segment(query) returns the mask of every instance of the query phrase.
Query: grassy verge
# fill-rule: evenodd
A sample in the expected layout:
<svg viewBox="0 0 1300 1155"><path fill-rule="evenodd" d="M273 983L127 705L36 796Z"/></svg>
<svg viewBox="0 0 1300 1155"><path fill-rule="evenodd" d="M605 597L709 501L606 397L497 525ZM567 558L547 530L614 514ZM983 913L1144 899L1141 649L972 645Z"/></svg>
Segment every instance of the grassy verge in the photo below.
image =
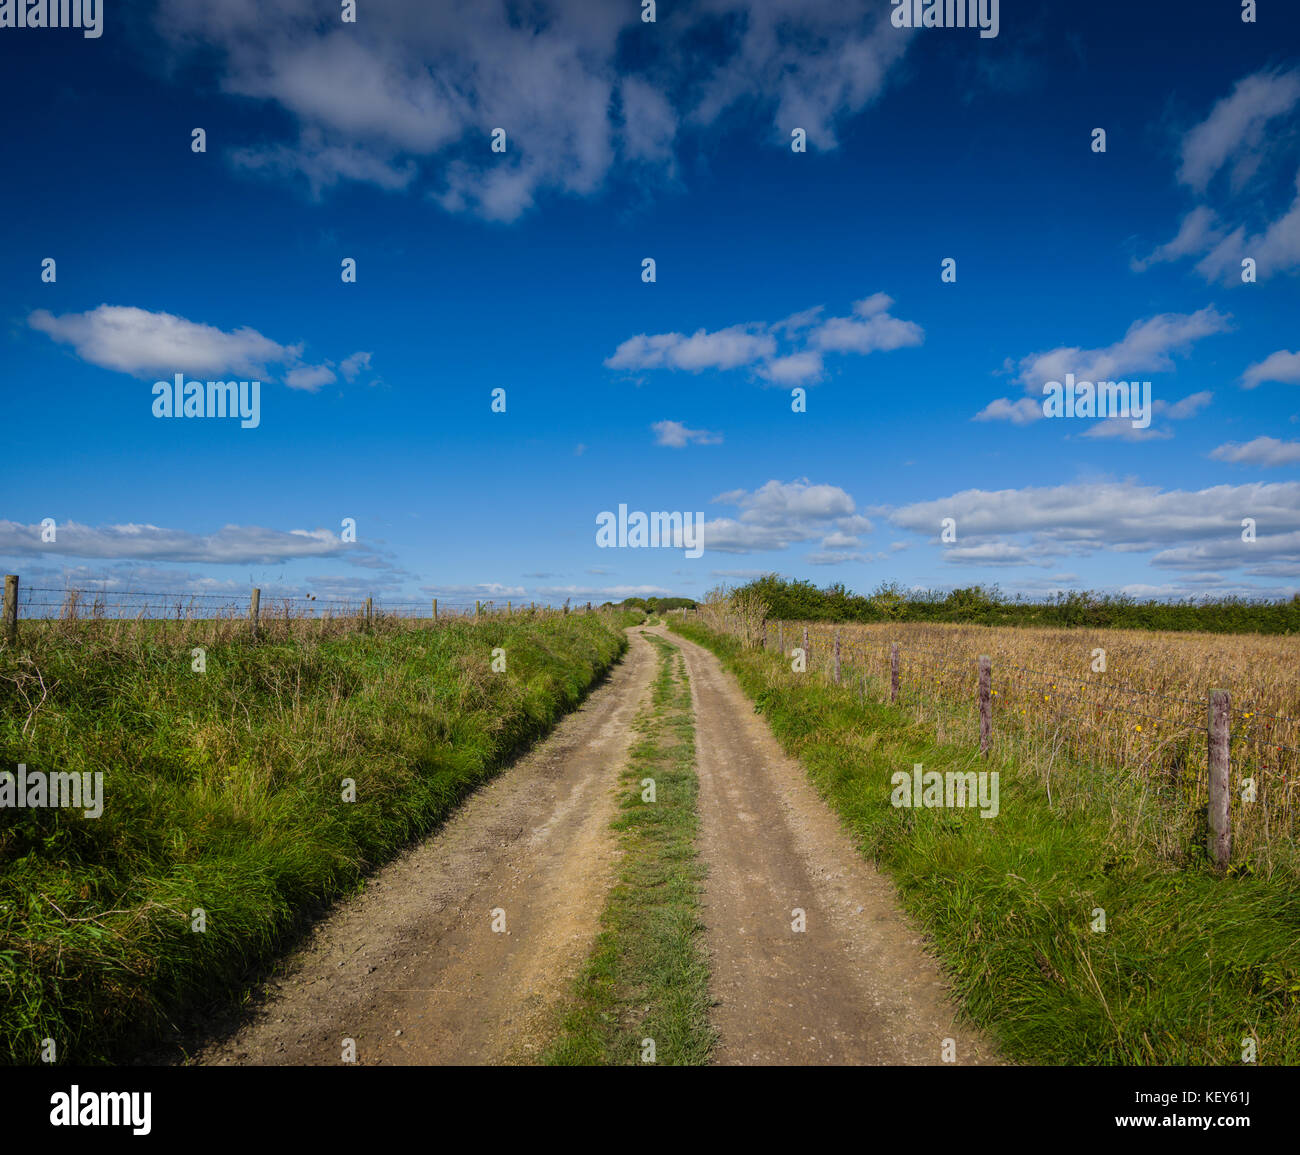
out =
<svg viewBox="0 0 1300 1155"><path fill-rule="evenodd" d="M905 905L928 933L967 1013L1013 1061L1043 1064L1239 1064L1252 1043L1259 1064L1300 1064L1300 893L1292 876L1219 878L1193 857L1181 866L1147 853L1127 839L1122 818L1152 786L1127 775L1098 776L1068 807L1050 801L1038 772L1004 754L985 764L967 748L943 744L897 709L861 700L856 691L810 675L794 675L779 655L746 649L693 623L673 622L673 630L712 649L736 676L785 749L803 762L819 791L840 814L861 852L892 874ZM1000 776L1000 814L983 820L978 809L904 808L891 806L891 775L919 763L928 771L996 770ZM1056 775L1069 775L1073 767L1057 764Z"/></svg>
<svg viewBox="0 0 1300 1155"><path fill-rule="evenodd" d="M448 623L434 628L387 623L372 633L211 644L197 673L190 639L134 630L126 641L89 631L28 631L22 647L0 649L0 771L103 773L103 813L88 819L81 809L0 809L0 1063L35 1063L52 1038L59 1063L121 1061L164 1035L179 1015L240 992L251 969L270 960L307 913L359 886L366 872L442 820L466 794L575 705L628 644L621 628L640 614L558 616Z"/></svg>
<svg viewBox="0 0 1300 1155"><path fill-rule="evenodd" d="M701 870L694 847L698 825L693 716L689 684L679 650L653 636L649 639L659 651L659 669L651 703L634 724L639 735L622 778L621 815L616 822L622 854L619 876L601 918L601 930L592 954L577 982L572 1002L564 1010L559 1036L541 1058L548 1065L628 1065L649 1061L645 1039L654 1040L654 1062L665 1066L706 1063L715 1037L708 1023L708 967L702 944L703 927L699 917ZM655 801L646 801L646 779L653 779Z"/></svg>

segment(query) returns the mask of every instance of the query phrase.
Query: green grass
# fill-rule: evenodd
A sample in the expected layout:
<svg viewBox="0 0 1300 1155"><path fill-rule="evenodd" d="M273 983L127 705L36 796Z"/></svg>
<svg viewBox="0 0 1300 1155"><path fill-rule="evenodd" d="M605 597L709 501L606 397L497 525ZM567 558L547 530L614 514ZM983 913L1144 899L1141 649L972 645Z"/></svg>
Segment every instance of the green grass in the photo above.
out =
<svg viewBox="0 0 1300 1155"><path fill-rule="evenodd" d="M711 633L698 624L674 622L671 629L712 649L736 676L787 752L801 760L819 791L841 817L861 853L893 876L905 906L926 931L966 1012L1013 1062L1044 1064L1241 1064L1244 1038L1255 1039L1259 1064L1300 1064L1300 893L1293 875L1219 877L1195 854L1178 864L1146 852L1126 838L1123 814L1136 811L1151 786L1121 773L1095 776L1068 806L1049 804L1039 772L1004 753L983 765L976 752L939 743L898 709L861 700L857 691L812 675L793 675L783 658ZM984 820L977 810L893 808L890 776L917 763L932 771L993 769L1000 773L1000 815ZM1106 932L1092 931L1094 907L1106 911ZM1052 773L1059 781L1077 769L1059 763Z"/></svg>
<svg viewBox="0 0 1300 1155"><path fill-rule="evenodd" d="M643 1040L654 1040L654 1061L661 1065L693 1065L706 1063L715 1039L708 1021L708 970L699 911L702 872L694 847L698 827L693 718L690 689L679 650L651 635L660 657L652 701L634 723L638 735L621 778L620 816L616 822L621 852L619 875L602 914L597 943L562 1013L556 1040L541 1057L548 1065L630 1065L647 1061ZM654 779L655 802L643 801L646 778Z"/></svg>
<svg viewBox="0 0 1300 1155"><path fill-rule="evenodd" d="M641 614L548 616L449 623L433 628L378 622L375 631L316 637L310 628L256 644L233 640L207 645L206 673L193 673L185 631L94 629L25 628L19 648L0 647L0 770L104 773L104 813L95 820L69 809L0 809L0 1063L35 1063L46 1038L54 1039L59 1063L120 1062L166 1036L182 1015L239 996L254 969L273 959L308 914L363 885L365 873L444 819L465 795L574 706L627 646L622 627ZM495 646L505 649L507 672L490 669ZM206 932L191 930L194 909L205 911ZM343 801L345 778L355 781L355 801Z"/></svg>

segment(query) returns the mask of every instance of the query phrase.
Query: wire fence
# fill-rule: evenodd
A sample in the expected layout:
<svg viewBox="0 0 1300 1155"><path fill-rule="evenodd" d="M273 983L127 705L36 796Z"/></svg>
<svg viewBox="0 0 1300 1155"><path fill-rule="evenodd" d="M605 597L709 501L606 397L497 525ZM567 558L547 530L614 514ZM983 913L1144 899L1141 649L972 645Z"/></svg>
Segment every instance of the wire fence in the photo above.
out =
<svg viewBox="0 0 1300 1155"><path fill-rule="evenodd" d="M767 620L760 622L714 611L697 614L708 625L753 646L783 652L792 673L807 672L856 689L864 698L896 704L939 726L953 740L975 742L983 713L996 742L1021 743L1025 750L1066 754L1078 764L1113 766L1138 773L1164 787L1176 788L1197 805L1210 803L1213 764L1210 736L1215 722L1211 704L1217 689L1224 689L1222 720L1226 733L1231 785L1235 810L1258 818L1262 828L1250 831L1250 838L1294 838L1300 791L1300 716L1283 711L1254 684L1225 685L1200 697L1165 691L1169 675L1126 659L1123 676L1104 664L1082 675L1016 660L1008 651L1026 640L1011 630L1005 643L988 631L969 639L956 630L940 633L930 628L920 642L905 629ZM979 653L968 652L972 641L996 652L988 661L991 673L987 705L982 711L979 690ZM1294 662L1273 693L1295 693ZM1146 676L1163 689L1139 683Z"/></svg>
<svg viewBox="0 0 1300 1155"><path fill-rule="evenodd" d="M254 614L260 618L271 616L308 618L365 616L416 619L540 612L564 612L566 607L497 598L442 597L421 601L376 599L372 597L283 594L254 587L238 592L141 591L89 587L49 587L18 585L12 615L6 602L6 616L24 620L105 620L123 619L204 621L237 618ZM583 603L582 610L591 610L591 603Z"/></svg>
<svg viewBox="0 0 1300 1155"><path fill-rule="evenodd" d="M593 611L590 602L574 607L569 600L561 606L496 598L473 598L462 595L421 601L275 591L252 587L245 591L143 591L104 586L25 586L16 575L6 575L0 641L18 642L20 620L29 628L108 631L114 636L149 637L176 632L210 641L229 641L241 636L289 638L309 629L322 636L409 623L437 624L523 614L550 616Z"/></svg>

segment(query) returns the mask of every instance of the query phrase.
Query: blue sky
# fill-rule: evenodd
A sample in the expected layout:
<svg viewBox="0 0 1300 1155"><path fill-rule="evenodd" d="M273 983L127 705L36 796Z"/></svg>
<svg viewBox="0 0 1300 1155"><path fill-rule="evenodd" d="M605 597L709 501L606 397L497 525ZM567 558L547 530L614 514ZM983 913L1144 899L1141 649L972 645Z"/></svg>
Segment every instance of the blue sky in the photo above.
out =
<svg viewBox="0 0 1300 1155"><path fill-rule="evenodd" d="M0 187L0 301L9 439L0 478L0 564L32 586L300 594L385 601L601 601L640 592L698 595L769 570L867 591L885 579L928 588L990 583L1032 596L1078 586L1160 596L1242 593L1290 597L1300 569L1300 8L1262 0L1254 24L1222 2L1001 4L996 38L959 28L895 29L889 2L702 0L661 5L652 24L631 1L407 5L361 0L354 24L327 2L105 3L98 39L74 29L0 28L6 179ZM1042 384L1065 377L1151 381L1152 422L1041 416ZM703 514L704 556L678 549L596 548L596 514L618 508ZM260 379L260 422L152 416L154 382ZM356 519L356 543L339 540L343 518Z"/></svg>

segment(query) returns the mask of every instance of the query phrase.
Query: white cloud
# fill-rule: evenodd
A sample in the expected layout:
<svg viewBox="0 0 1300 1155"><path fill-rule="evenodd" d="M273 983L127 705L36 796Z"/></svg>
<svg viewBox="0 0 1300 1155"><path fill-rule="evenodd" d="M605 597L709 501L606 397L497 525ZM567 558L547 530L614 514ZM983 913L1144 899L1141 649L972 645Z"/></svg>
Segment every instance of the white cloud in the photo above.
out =
<svg viewBox="0 0 1300 1155"><path fill-rule="evenodd" d="M1240 80L1231 94L1218 102L1205 120L1184 135L1179 180L1202 193L1215 174L1231 159L1236 158L1231 181L1239 189L1258 169L1266 126L1270 121L1289 112L1300 99L1300 72L1256 73Z"/></svg>
<svg viewBox="0 0 1300 1155"><path fill-rule="evenodd" d="M302 366L289 370L285 377L285 384L291 388L312 392L316 391L322 386L337 381L335 373L326 365L319 366Z"/></svg>
<svg viewBox="0 0 1300 1155"><path fill-rule="evenodd" d="M1152 402L1152 408L1155 414L1173 420L1188 419L1209 405L1213 398L1212 391L1200 391L1191 394L1177 402L1171 403L1157 399Z"/></svg>
<svg viewBox="0 0 1300 1155"><path fill-rule="evenodd" d="M313 0L286 0L271 7L243 0L197 5L185 0L161 0L157 27L176 57L203 51L218 60L224 93L277 106L292 118L292 138L238 148L231 157L239 167L269 174L301 173L316 195L340 181L365 181L391 191L418 187L446 209L511 222L550 190L583 197L599 190L619 162L656 166L666 178L676 171L674 148L683 119L705 129L739 103L752 105L771 117L773 145L788 145L791 126L804 127L814 147L834 148L838 123L862 111L883 90L889 69L905 52L910 36L891 28L884 9L863 10L827 0L700 0L644 26L639 5L547 0L521 5L499 0L460 0L420 5L371 0L355 25L322 19ZM625 40L654 42L653 69L631 74L624 66ZM492 154L487 135L498 125L508 132L507 152ZM697 47L706 35L718 41L706 58ZM735 35L715 37L721 23Z"/></svg>
<svg viewBox="0 0 1300 1155"><path fill-rule="evenodd" d="M524 587L507 585L497 582L485 582L476 584L464 585L420 586L421 592L433 597L452 599L463 598L499 598L524 597L528 591Z"/></svg>
<svg viewBox="0 0 1300 1155"><path fill-rule="evenodd" d="M702 430L694 430L687 427L682 423L670 420L663 420L652 424L651 428L655 434L655 444L675 448L683 448L692 443L702 445L719 444L723 440L721 435Z"/></svg>
<svg viewBox="0 0 1300 1155"><path fill-rule="evenodd" d="M569 585L565 586L539 587L535 592L540 596L550 597L601 598L609 600L632 597L673 596L675 592L664 587L649 585L620 585L597 587Z"/></svg>
<svg viewBox="0 0 1300 1155"><path fill-rule="evenodd" d="M819 305L793 314L776 323L771 327L773 331L792 337L795 333L811 327L818 322L824 310L824 306Z"/></svg>
<svg viewBox="0 0 1300 1155"><path fill-rule="evenodd" d="M372 353L359 351L350 355L340 363L339 368L346 381L353 382L363 370L370 370Z"/></svg>
<svg viewBox="0 0 1300 1155"><path fill-rule="evenodd" d="M1225 234L1218 228L1216 213L1207 206L1197 206L1185 215L1177 233L1172 240L1160 246L1145 258L1132 260L1131 265L1134 271L1140 272L1155 264L1173 261L1203 252L1222 241Z"/></svg>
<svg viewBox="0 0 1300 1155"><path fill-rule="evenodd" d="M1172 353L1186 351L1196 340L1230 330L1230 318L1209 306L1191 314L1163 314L1134 322L1121 340L1102 348L1060 347L1022 357L1018 366L1018 378L1028 391L1039 393L1043 384L1051 380L1064 381L1067 373L1073 373L1077 380L1124 380L1142 372L1168 371L1173 368Z"/></svg>
<svg viewBox="0 0 1300 1155"><path fill-rule="evenodd" d="M93 527L70 521L59 525L55 542L42 543L40 526L0 520L0 554L31 555L50 554L99 559L140 559L157 561L276 565L299 558L341 555L356 549L342 544L337 533L326 529L282 531L263 527L229 525L212 534L201 534L136 523Z"/></svg>
<svg viewBox="0 0 1300 1155"><path fill-rule="evenodd" d="M624 152L629 159L664 163L671 167L674 163L673 147L678 125L676 114L664 94L636 76L627 76L620 80L618 90L621 103Z"/></svg>
<svg viewBox="0 0 1300 1155"><path fill-rule="evenodd" d="M58 342L72 345L79 358L102 367L138 376L182 372L187 375L232 374L243 377L267 379L271 362L297 362L303 346L284 346L247 327L228 332L167 313L154 313L138 308L103 304L89 312L56 316L41 308L29 315L27 324Z"/></svg>
<svg viewBox="0 0 1300 1155"><path fill-rule="evenodd" d="M1285 350L1278 350L1267 357L1264 361L1250 365L1243 373L1242 384L1244 388L1252 389L1265 382L1273 382L1289 384L1300 384L1300 352L1292 352Z"/></svg>
<svg viewBox="0 0 1300 1155"><path fill-rule="evenodd" d="M866 299L855 303L853 318L830 318L812 331L809 338L810 345L826 351L866 354L876 351L886 351L923 344L924 332L920 325L892 317L888 312L893 300L884 293L878 293Z"/></svg>
<svg viewBox="0 0 1300 1155"><path fill-rule="evenodd" d="M605 360L605 366L612 369L674 369L698 372L705 369L730 369L750 364L775 352L775 339L761 330L761 326L736 325L711 333L701 328L688 338L680 333L636 336L622 342L613 355Z"/></svg>
<svg viewBox="0 0 1300 1155"><path fill-rule="evenodd" d="M982 410L974 416L971 420L1008 420L1017 425L1028 424L1043 418L1042 403L1029 398L1018 399L1014 401L1006 398L998 398L991 402Z"/></svg>
<svg viewBox="0 0 1300 1155"><path fill-rule="evenodd" d="M1219 241L1197 264L1197 271L1208 281L1220 280L1228 284L1240 283L1243 260L1248 257L1255 260L1257 279L1264 280L1276 273L1290 271L1300 267L1300 173L1296 180L1297 194L1284 214L1270 223L1260 232L1248 235L1243 225Z"/></svg>
<svg viewBox="0 0 1300 1155"><path fill-rule="evenodd" d="M137 307L101 305L85 313L56 315L40 308L29 315L27 325L61 343L71 345L78 357L91 364L140 377L170 377L179 372L187 378L209 377L275 380L271 366L276 363L287 387L313 392L337 379L330 364L310 365L302 363L303 344L283 345L246 326L229 332L165 312L151 312ZM352 355L344 363L345 376L362 358L368 367L369 353Z"/></svg>
<svg viewBox="0 0 1300 1155"><path fill-rule="evenodd" d="M758 368L758 375L774 384L792 387L820 379L824 368L821 352L805 350L787 355L773 358Z"/></svg>
<svg viewBox="0 0 1300 1155"><path fill-rule="evenodd" d="M1275 467L1289 465L1300 465L1300 441L1285 441L1263 436L1246 443L1227 443L1216 448L1210 454L1211 458L1232 463L1254 465L1262 467Z"/></svg>
<svg viewBox="0 0 1300 1155"><path fill-rule="evenodd" d="M1286 163L1277 142L1291 140L1291 133L1269 131L1272 121L1289 115L1300 100L1300 69L1287 72L1259 72L1241 79L1229 95L1218 102L1205 120L1188 131L1183 138L1179 181L1205 197L1216 175L1226 167L1230 169L1224 208L1217 212L1203 203L1186 214L1175 237L1144 258L1132 260L1136 272L1162 262L1198 256L1197 272L1208 281L1239 285L1245 257L1255 260L1258 280L1300 267L1300 173L1296 177L1297 195L1281 216L1253 229L1243 222L1224 221L1227 216L1240 217L1244 211L1258 212L1254 198L1242 202L1241 193L1269 183L1260 173L1270 145L1275 147L1274 164Z"/></svg>
<svg viewBox="0 0 1300 1155"><path fill-rule="evenodd" d="M669 369L694 371L750 367L758 377L777 385L796 385L818 380L824 371L823 351L862 354L922 344L924 333L919 324L892 317L888 311L893 300L882 292L855 303L852 316L819 320L823 307L805 310L772 325L760 322L740 324L712 332L700 328L690 338L678 332L634 336L622 342L604 363L607 368L621 370ZM806 348L778 352L777 334L790 341L805 339Z"/></svg>
<svg viewBox="0 0 1300 1155"><path fill-rule="evenodd" d="M822 548L828 550L855 548L860 545L860 539L852 535L837 531L825 537L821 543Z"/></svg>
<svg viewBox="0 0 1300 1155"><path fill-rule="evenodd" d="M703 0L701 14L739 29L737 49L700 84L701 96L689 116L696 124L709 124L742 98L757 95L773 107L774 137L788 147L791 128L804 127L812 148L837 148L836 122L863 109L882 91L889 69L905 52L911 34L890 27L886 5L865 9L833 0ZM698 57L692 56L689 63L699 69Z"/></svg>
<svg viewBox="0 0 1300 1155"><path fill-rule="evenodd" d="M717 519L704 523L703 540L706 550L739 553L786 549L795 544L822 539L822 546L856 544L856 535L871 531L871 522L857 513L853 497L837 486L811 483L807 478L785 483L773 479L752 492L741 489L723 493L712 499L713 503L737 506L738 517Z"/></svg>
<svg viewBox="0 0 1300 1155"><path fill-rule="evenodd" d="M1144 428L1134 427L1130 419L1120 417L1103 419L1087 426L1081 433L1082 437L1093 439L1114 439L1135 442L1170 439L1173 435L1170 431L1152 427Z"/></svg>
<svg viewBox="0 0 1300 1155"><path fill-rule="evenodd" d="M1102 550L1116 553L1159 551L1150 559L1153 565L1174 568L1242 568L1247 574L1263 574L1268 566L1283 574L1300 565L1300 482L1216 486L1198 491L1170 490L1124 481L989 491L966 490L941 499L910 504L889 513L891 523L938 540L942 518L956 519L959 548L966 550L992 544L1023 548L1025 556L1045 560L1088 555ZM1259 528L1256 542L1243 542L1241 521L1246 517L1255 518ZM953 562L962 558L949 547L944 552Z"/></svg>

